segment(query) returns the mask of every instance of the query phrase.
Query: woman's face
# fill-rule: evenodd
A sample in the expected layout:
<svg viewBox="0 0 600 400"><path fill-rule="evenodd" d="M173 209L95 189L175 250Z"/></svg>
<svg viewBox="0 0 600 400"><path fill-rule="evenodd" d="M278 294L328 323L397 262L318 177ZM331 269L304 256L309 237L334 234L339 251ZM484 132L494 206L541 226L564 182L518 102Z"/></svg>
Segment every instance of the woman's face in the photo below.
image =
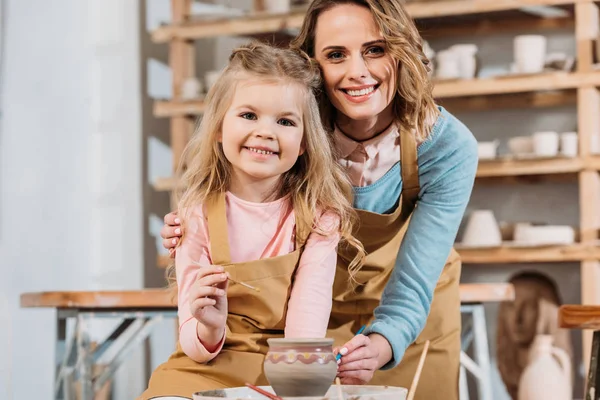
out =
<svg viewBox="0 0 600 400"><path fill-rule="evenodd" d="M392 114L391 104L396 91L397 64L388 53L383 37L369 9L355 4L341 4L321 13L317 20L315 34L315 57L322 69L326 93L336 109L351 120L360 121L382 116L382 112L391 118Z"/></svg>

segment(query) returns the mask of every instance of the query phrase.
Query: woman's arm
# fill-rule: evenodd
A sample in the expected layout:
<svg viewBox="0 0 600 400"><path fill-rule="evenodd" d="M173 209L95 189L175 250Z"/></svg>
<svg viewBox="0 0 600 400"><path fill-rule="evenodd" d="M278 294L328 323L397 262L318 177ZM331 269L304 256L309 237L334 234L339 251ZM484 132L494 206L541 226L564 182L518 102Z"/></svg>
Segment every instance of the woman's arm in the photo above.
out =
<svg viewBox="0 0 600 400"><path fill-rule="evenodd" d="M321 235L313 232L308 238L295 275L294 283L288 304L288 309L286 318L285 337L306 338L321 338L325 337L332 305L332 288L335 274L337 258L337 247L340 237L337 228L339 224L338 219L332 216L323 216L319 222L325 231L333 233L326 235Z"/></svg>
<svg viewBox="0 0 600 400"><path fill-rule="evenodd" d="M387 339L392 351L391 358L387 360L380 356L379 365L384 369L392 368L400 362L407 347L413 342L424 327L429 312L434 290L453 244L471 194L477 168L477 142L468 129L459 121L448 113L444 113L437 132L435 128L430 139L422 144L419 149L419 161L421 190L417 204L409 223L405 237L401 245L391 277L384 290L380 304L374 311L375 320L365 331L365 335L376 333ZM385 348L385 342L377 340L382 348L380 354L388 353Z"/></svg>

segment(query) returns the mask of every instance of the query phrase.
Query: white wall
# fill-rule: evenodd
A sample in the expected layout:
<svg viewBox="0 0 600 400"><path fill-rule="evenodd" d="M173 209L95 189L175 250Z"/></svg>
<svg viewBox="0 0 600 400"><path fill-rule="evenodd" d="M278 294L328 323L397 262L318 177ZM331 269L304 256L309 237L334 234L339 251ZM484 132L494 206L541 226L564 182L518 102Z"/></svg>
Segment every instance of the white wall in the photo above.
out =
<svg viewBox="0 0 600 400"><path fill-rule="evenodd" d="M142 286L142 249L140 87L138 5L137 1L101 0L5 0L2 65L1 75L2 103L0 130L0 261L2 275L0 290L0 399L52 399L55 327L53 311L45 309L20 309L19 294L33 291L138 288ZM119 385L116 398L131 398L140 391L139 367L121 379L127 384ZM99 324L93 337L100 339L109 326Z"/></svg>

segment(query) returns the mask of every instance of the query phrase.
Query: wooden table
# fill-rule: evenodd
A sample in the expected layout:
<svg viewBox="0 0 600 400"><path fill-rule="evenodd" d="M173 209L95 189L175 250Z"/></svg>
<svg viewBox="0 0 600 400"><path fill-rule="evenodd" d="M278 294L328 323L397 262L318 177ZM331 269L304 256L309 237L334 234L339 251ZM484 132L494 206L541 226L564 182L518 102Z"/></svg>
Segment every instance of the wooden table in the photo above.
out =
<svg viewBox="0 0 600 400"><path fill-rule="evenodd" d="M75 374L81 383L81 400L92 400L114 373L132 349L146 339L154 326L165 318L177 318L176 298L162 288L136 291L47 292L21 294L21 308L56 308L57 334L55 347L57 363L55 374L54 399L70 399L76 397L70 391L69 381ZM104 342L93 348L88 327L91 319L118 318L123 320ZM97 360L110 349L113 355L100 375L94 378L93 373ZM75 328L67 341L67 323L69 319L74 320Z"/></svg>
<svg viewBox="0 0 600 400"><path fill-rule="evenodd" d="M600 306L594 305L564 305L559 308L559 325L564 328L577 329L589 329L594 331L593 337L588 376L586 384L585 397L586 400L596 400L600 399Z"/></svg>
<svg viewBox="0 0 600 400"><path fill-rule="evenodd" d="M66 399L71 397L67 383L74 374L81 383L82 389L82 400L92 400L94 396L112 376L130 351L149 336L153 327L164 318L177 318L176 297L162 288L134 291L82 291L23 293L20 302L22 308L54 308L56 312L57 327L56 352L57 366L55 376L54 399ZM490 366L483 303L510 300L514 298L514 292L511 284L460 284L461 312L472 317L473 324L463 327L462 345L466 348L473 342L476 354L474 362L464 353L460 358L470 372L480 377L487 386ZM93 349L90 340L89 321L97 318L120 318L122 322L105 341ZM115 354L101 374L97 378L92 375L99 359L109 349ZM74 332L67 341L67 323L70 318L75 321ZM118 340L125 336L129 336L127 340ZM479 396L482 400L489 398ZM125 332L132 332L130 336Z"/></svg>

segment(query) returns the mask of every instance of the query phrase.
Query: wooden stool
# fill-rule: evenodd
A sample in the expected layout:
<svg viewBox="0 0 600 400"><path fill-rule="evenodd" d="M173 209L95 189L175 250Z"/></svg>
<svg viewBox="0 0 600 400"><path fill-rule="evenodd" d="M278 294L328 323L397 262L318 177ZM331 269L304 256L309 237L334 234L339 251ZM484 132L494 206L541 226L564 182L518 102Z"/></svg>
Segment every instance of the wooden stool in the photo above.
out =
<svg viewBox="0 0 600 400"><path fill-rule="evenodd" d="M460 284L461 314L469 316L468 322L462 326L461 332L460 379L460 400L469 400L467 377L467 371L477 380L478 400L493 400L493 395L491 381L491 370L490 353L487 335L487 327L485 319L484 303L493 302L510 301L514 300L514 288L512 284L506 283L483 283L479 284ZM473 344L473 358L469 357L466 352Z"/></svg>
<svg viewBox="0 0 600 400"><path fill-rule="evenodd" d="M600 306L584 305L564 305L559 308L559 324L561 328L578 329L589 329L594 330L588 375L586 384L585 397L586 400L596 400L600 399L600 361Z"/></svg>
<svg viewBox="0 0 600 400"><path fill-rule="evenodd" d="M114 373L134 347L146 339L155 325L166 317L177 318L176 297L162 288L154 290L126 291L62 292L25 293L21 295L21 308L56 308L57 330L55 347L57 364L55 372L54 399L71 399L69 383L73 374L77 375L81 385L81 400L92 400ZM94 348L90 340L88 321L98 318L119 318L123 321L109 336L105 341ZM97 378L92 375L99 359L109 348L113 355L102 372ZM67 342L67 319L75 320L74 331ZM126 340L117 340L126 333Z"/></svg>

